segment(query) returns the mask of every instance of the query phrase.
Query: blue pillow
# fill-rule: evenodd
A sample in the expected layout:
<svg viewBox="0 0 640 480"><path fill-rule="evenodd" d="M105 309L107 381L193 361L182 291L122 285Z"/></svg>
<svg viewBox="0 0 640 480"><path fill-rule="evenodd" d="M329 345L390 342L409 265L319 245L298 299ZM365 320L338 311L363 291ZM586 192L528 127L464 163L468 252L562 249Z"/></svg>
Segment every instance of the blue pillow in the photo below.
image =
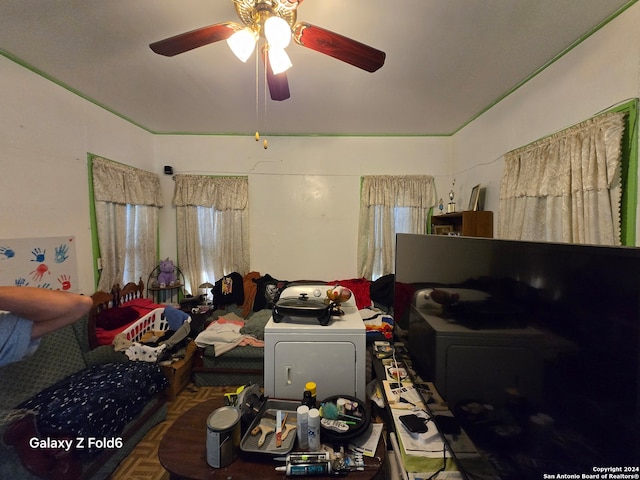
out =
<svg viewBox="0 0 640 480"><path fill-rule="evenodd" d="M189 316L187 313L173 307L168 304L165 308L165 317L171 330L178 330L183 324Z"/></svg>

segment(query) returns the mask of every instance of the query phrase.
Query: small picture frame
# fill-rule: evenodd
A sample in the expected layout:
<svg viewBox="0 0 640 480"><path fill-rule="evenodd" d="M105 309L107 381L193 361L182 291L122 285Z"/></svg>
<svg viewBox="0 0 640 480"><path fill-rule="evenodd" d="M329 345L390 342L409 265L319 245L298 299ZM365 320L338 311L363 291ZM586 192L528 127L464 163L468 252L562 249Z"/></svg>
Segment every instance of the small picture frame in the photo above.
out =
<svg viewBox="0 0 640 480"><path fill-rule="evenodd" d="M433 227L434 231L433 233L437 235L449 235L454 232L453 231L453 226L451 225L434 225Z"/></svg>
<svg viewBox="0 0 640 480"><path fill-rule="evenodd" d="M480 190L480 185L478 184L472 188L471 194L469 202L468 210L473 211L477 211L478 209L479 198Z"/></svg>

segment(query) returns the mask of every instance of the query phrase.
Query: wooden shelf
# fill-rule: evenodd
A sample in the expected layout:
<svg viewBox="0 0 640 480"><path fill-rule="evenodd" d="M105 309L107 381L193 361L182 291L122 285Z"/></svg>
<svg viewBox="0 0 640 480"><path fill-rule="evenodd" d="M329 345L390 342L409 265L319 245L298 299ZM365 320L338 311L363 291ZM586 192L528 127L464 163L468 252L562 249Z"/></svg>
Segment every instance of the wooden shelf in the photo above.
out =
<svg viewBox="0 0 640 480"><path fill-rule="evenodd" d="M431 216L431 233L440 234L447 234L451 232L462 236L483 237L493 238L493 211L463 211Z"/></svg>

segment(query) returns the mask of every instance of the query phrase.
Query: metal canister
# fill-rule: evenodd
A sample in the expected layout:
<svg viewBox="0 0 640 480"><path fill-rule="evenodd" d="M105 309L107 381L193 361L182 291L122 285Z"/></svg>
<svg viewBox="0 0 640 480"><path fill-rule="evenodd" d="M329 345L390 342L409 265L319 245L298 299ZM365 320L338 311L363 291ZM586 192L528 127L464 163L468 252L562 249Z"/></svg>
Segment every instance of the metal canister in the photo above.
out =
<svg viewBox="0 0 640 480"><path fill-rule="evenodd" d="M206 442L207 462L211 467L218 468L224 467L230 464L235 458L238 452L241 438L240 413L238 409L232 406L226 406L217 409L210 414L207 420L207 433Z"/></svg>

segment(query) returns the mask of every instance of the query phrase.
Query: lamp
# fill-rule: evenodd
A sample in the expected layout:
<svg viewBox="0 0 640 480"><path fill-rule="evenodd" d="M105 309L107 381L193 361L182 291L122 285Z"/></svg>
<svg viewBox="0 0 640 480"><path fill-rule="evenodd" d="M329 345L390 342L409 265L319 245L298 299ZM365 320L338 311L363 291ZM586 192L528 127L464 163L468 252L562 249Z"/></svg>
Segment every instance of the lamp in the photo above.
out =
<svg viewBox="0 0 640 480"><path fill-rule="evenodd" d="M287 70L293 65L284 49L289 45L292 36L291 27L285 19L269 10L260 11L259 21L244 28L237 26L237 30L227 39L227 44L237 58L243 62L247 61L254 51L259 35L260 30L262 30L270 51L269 60L273 73L277 75ZM294 9L300 1L296 0L284 2L281 6L290 9Z"/></svg>
<svg viewBox="0 0 640 480"><path fill-rule="evenodd" d="M205 294L200 297L204 300L204 304L208 305L209 304L208 299L208 294L207 289L211 289L215 286L209 282L205 282L198 286L199 289L205 289Z"/></svg>
<svg viewBox="0 0 640 480"><path fill-rule="evenodd" d="M270 16L264 23L264 33L270 47L275 48L284 49L289 45L291 38L291 29L288 23L283 18L276 16Z"/></svg>
<svg viewBox="0 0 640 480"><path fill-rule="evenodd" d="M256 32L248 27L238 30L227 39L227 43L235 56L243 62L246 62L253 52L254 51L257 38Z"/></svg>
<svg viewBox="0 0 640 480"><path fill-rule="evenodd" d="M292 67L291 61L284 49L285 48L275 48L271 47L268 52L269 63L271 67L273 74L276 75L285 71Z"/></svg>

